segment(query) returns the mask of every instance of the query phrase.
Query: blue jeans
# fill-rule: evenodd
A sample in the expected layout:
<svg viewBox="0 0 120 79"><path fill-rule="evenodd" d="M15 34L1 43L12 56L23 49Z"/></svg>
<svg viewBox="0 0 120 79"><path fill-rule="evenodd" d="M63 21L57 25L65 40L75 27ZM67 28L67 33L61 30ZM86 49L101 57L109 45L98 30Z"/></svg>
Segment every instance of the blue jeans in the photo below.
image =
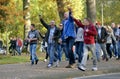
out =
<svg viewBox="0 0 120 79"><path fill-rule="evenodd" d="M76 40L72 37L68 37L66 40L67 50L69 58L69 65L71 65L75 63L74 53L73 52L72 48L74 44L74 40Z"/></svg>
<svg viewBox="0 0 120 79"><path fill-rule="evenodd" d="M118 45L117 44L113 44L113 51L115 56L118 56Z"/></svg>
<svg viewBox="0 0 120 79"><path fill-rule="evenodd" d="M118 58L120 58L120 39L117 44L118 48Z"/></svg>
<svg viewBox="0 0 120 79"><path fill-rule="evenodd" d="M78 61L80 64L83 56L83 49L84 43L82 42L76 42L75 47L76 45L76 52L78 55Z"/></svg>
<svg viewBox="0 0 120 79"><path fill-rule="evenodd" d="M57 47L58 59L60 62L62 59L62 49L61 44L58 44Z"/></svg>
<svg viewBox="0 0 120 79"><path fill-rule="evenodd" d="M34 63L34 61L38 60L37 56L36 55L36 50L37 44L30 44L30 54L32 58L30 59L32 59L31 62L33 65Z"/></svg>
<svg viewBox="0 0 120 79"><path fill-rule="evenodd" d="M63 42L61 46L62 49L65 54L66 59L69 59L67 48L66 42Z"/></svg>
<svg viewBox="0 0 120 79"><path fill-rule="evenodd" d="M56 59L55 56L55 50L56 46L55 48L55 43L52 43L48 44L47 50L49 57L49 64L52 64L52 66L55 59Z"/></svg>
<svg viewBox="0 0 120 79"><path fill-rule="evenodd" d="M20 46L16 46L16 49L19 55L21 55L21 53Z"/></svg>

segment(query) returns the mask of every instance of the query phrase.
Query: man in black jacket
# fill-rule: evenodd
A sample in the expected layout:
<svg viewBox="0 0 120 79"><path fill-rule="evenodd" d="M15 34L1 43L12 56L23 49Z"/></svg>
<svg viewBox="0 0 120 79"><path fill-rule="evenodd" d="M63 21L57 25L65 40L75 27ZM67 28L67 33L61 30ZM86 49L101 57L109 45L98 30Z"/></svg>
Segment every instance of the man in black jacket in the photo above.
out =
<svg viewBox="0 0 120 79"><path fill-rule="evenodd" d="M45 22L40 15L40 21L42 24L48 31L45 38L48 44L48 48L47 49L49 56L49 63L47 67L49 68L53 66L53 63L56 58L55 59L55 54L56 48L55 50L56 43L57 43L60 36L60 32L58 28L56 27L55 22L56 21L51 21L49 26L46 22L45 24ZM57 61L57 60L56 59L56 61Z"/></svg>
<svg viewBox="0 0 120 79"><path fill-rule="evenodd" d="M105 28L103 27L99 24L97 25L97 29L98 35L96 39L98 40L96 40L97 42L100 46L103 52L103 60L105 60L105 58L107 62L108 60L108 59L106 47L106 43L108 35L108 34Z"/></svg>

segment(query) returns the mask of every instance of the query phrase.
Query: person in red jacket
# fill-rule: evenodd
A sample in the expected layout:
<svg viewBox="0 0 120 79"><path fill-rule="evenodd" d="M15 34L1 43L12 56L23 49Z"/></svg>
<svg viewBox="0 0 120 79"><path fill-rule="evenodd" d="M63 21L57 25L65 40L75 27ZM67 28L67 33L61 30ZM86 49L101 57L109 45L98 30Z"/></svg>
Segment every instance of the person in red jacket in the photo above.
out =
<svg viewBox="0 0 120 79"><path fill-rule="evenodd" d="M96 28L95 27L90 20L91 19L85 18L83 22L83 25L79 20L75 19L74 20L75 22L78 26L83 28L84 30L84 52L82 60L79 66L78 65L78 69L82 70L83 71L87 70L86 69L86 65L88 53L88 49L89 50L92 52L93 58L93 66L92 70L94 71L97 70L97 61L95 47L95 37L97 34Z"/></svg>

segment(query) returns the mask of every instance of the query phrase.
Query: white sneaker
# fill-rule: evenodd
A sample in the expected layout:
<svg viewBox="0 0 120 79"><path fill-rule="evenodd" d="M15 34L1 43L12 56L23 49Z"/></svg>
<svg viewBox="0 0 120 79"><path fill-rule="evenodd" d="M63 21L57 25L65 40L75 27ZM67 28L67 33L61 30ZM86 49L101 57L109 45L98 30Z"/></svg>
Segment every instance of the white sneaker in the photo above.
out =
<svg viewBox="0 0 120 79"><path fill-rule="evenodd" d="M86 68L82 66L78 66L78 69L82 71L85 71L86 69Z"/></svg>
<svg viewBox="0 0 120 79"><path fill-rule="evenodd" d="M50 68L52 67L52 64L48 64L47 67Z"/></svg>
<svg viewBox="0 0 120 79"><path fill-rule="evenodd" d="M97 67L93 67L92 70L93 71L97 71L99 69Z"/></svg>
<svg viewBox="0 0 120 79"><path fill-rule="evenodd" d="M47 59L44 59L44 62L47 62Z"/></svg>

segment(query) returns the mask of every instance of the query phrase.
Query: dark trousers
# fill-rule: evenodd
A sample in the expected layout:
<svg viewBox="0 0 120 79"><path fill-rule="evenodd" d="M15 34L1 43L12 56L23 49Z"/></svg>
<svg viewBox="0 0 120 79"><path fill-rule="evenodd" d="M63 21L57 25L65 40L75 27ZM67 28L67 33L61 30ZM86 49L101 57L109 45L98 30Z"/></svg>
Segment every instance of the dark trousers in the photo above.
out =
<svg viewBox="0 0 120 79"><path fill-rule="evenodd" d="M112 58L112 52L110 46L112 45L110 43L106 44L106 46L107 52L110 58Z"/></svg>
<svg viewBox="0 0 120 79"><path fill-rule="evenodd" d="M69 64L71 65L75 63L75 60L74 55L72 49L74 42L75 39L71 37L68 37L66 40L67 49L69 58Z"/></svg>
<svg viewBox="0 0 120 79"><path fill-rule="evenodd" d="M78 62L81 63L83 55L83 50L84 42L79 42L81 41L75 43L76 48L76 52L78 55Z"/></svg>

